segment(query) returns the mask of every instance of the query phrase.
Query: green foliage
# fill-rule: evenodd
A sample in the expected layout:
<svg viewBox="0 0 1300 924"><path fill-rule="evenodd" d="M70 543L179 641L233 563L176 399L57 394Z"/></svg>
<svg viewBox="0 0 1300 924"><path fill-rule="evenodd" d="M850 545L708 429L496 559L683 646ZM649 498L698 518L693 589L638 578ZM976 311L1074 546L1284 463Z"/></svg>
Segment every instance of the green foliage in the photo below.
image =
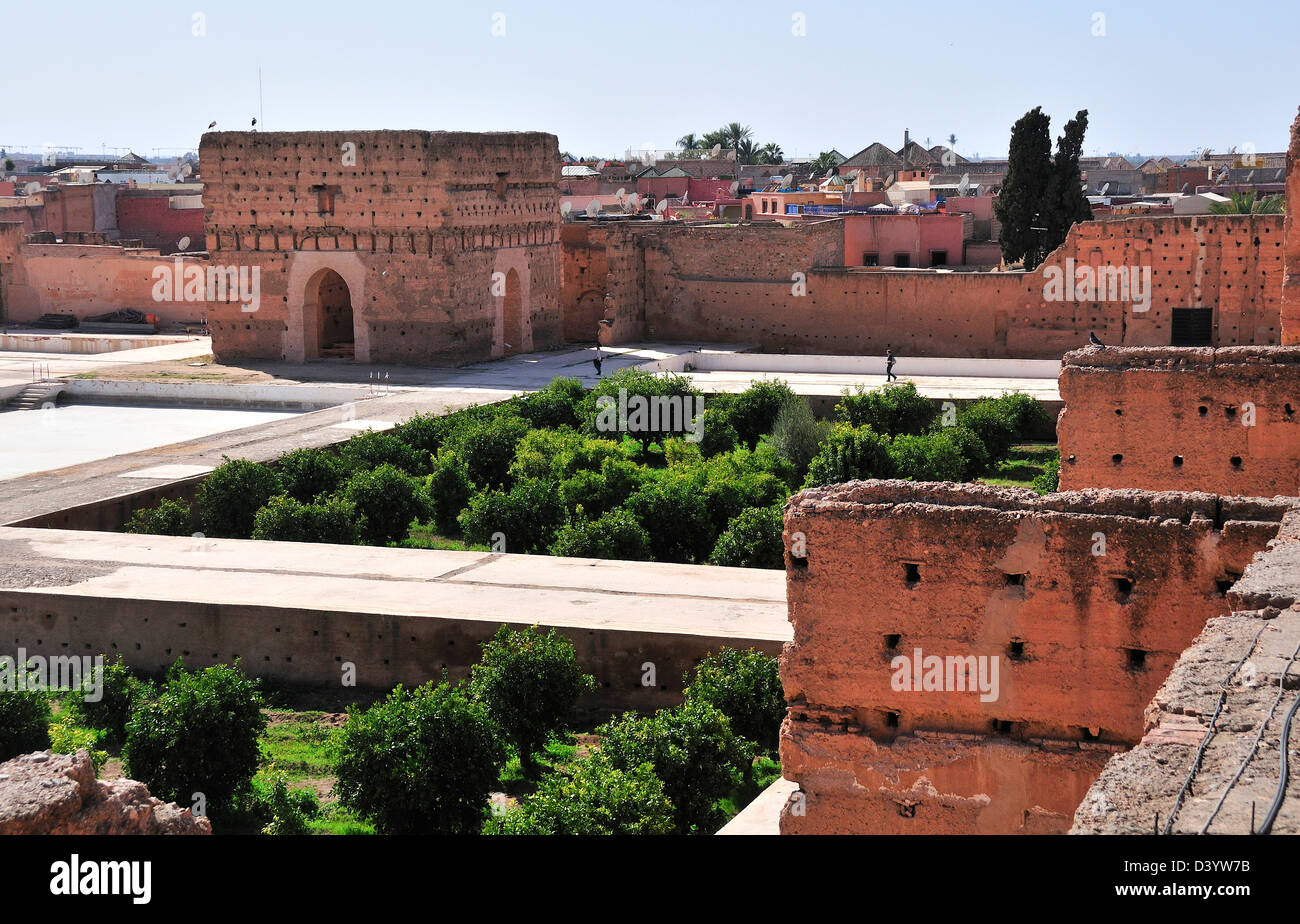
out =
<svg viewBox="0 0 1300 924"><path fill-rule="evenodd" d="M588 517L599 517L623 504L647 479L647 471L633 462L621 458L603 460L599 471L579 470L560 484L562 502L567 511L574 512L580 506Z"/></svg>
<svg viewBox="0 0 1300 924"><path fill-rule="evenodd" d="M451 447L466 463L470 480L480 489L502 487L508 487L510 482L509 469L514 460L518 446L530 429L528 422L520 417L501 415L475 426L463 427L457 430L449 442Z"/></svg>
<svg viewBox="0 0 1300 924"><path fill-rule="evenodd" d="M868 392L861 384L852 392L845 390L836 410L838 418L853 427L868 427L877 433L891 437L903 434L917 435L926 432L938 414L938 409L933 401L919 394L914 383L909 382L901 384L889 384Z"/></svg>
<svg viewBox="0 0 1300 924"><path fill-rule="evenodd" d="M334 758L335 790L342 805L372 822L381 834L464 834L480 832L487 810L489 796L505 759L505 749L485 706L471 698L464 690L430 682L412 691L398 685L386 699L363 711L352 707L338 737L338 748Z"/></svg>
<svg viewBox="0 0 1300 924"><path fill-rule="evenodd" d="M482 644L483 653L479 661L471 667L470 686L473 695L486 706L490 715L516 750L526 771L536 770L534 755L551 736L568 732L579 696L595 689L595 680L578 666L573 644L553 629L543 634L536 626L515 631L502 625L494 638Z"/></svg>
<svg viewBox="0 0 1300 924"><path fill-rule="evenodd" d="M1088 110L1080 110L1065 126L1065 133L1057 138L1057 148L1052 167L1052 174L1046 190L1041 213L1046 231L1044 235L1044 256L1064 243L1071 227L1077 222L1092 220L1091 206L1083 189L1079 163L1088 122Z"/></svg>
<svg viewBox="0 0 1300 924"><path fill-rule="evenodd" d="M537 552L549 545L566 517L558 485L553 481L534 478L518 480L508 491L490 490L475 495L459 519L466 543L480 543L495 547L492 534L501 533L505 536L505 552Z"/></svg>
<svg viewBox="0 0 1300 924"><path fill-rule="evenodd" d="M1278 195L1258 197L1254 191L1230 191L1230 202L1217 202L1210 205L1210 212L1216 214L1281 214L1284 210L1284 202L1283 197Z"/></svg>
<svg viewBox="0 0 1300 924"><path fill-rule="evenodd" d="M256 779L253 784L252 801L252 813L264 819L263 834L277 836L298 836L311 834L311 821L321 816L321 807L314 793L310 789L290 787L288 779L282 772L273 771L264 779Z"/></svg>
<svg viewBox="0 0 1300 924"><path fill-rule="evenodd" d="M474 486L470 480L468 466L459 456L449 450L441 450L433 459L432 472L425 481L426 492L430 499L433 522L437 530L445 535L459 530L458 517L473 495Z"/></svg>
<svg viewBox="0 0 1300 924"><path fill-rule="evenodd" d="M216 665L199 672L188 672L179 660L168 672L166 682L154 700L139 703L127 724L123 758L129 776L146 784L154 797L189 805L195 792L203 792L212 815L232 808L236 796L246 792L260 761L259 739L266 726L259 680L247 678L239 666Z"/></svg>
<svg viewBox="0 0 1300 924"><path fill-rule="evenodd" d="M683 412L678 420L671 419L678 416L661 413L658 421L651 421L647 412L645 420L637 420L630 412L626 421L619 421L619 403L620 389L624 389L631 409L631 398L698 398L700 394L685 377L670 373L661 375L625 367L599 382L584 398L578 408L585 432L594 436L609 438L623 431L641 443L643 451L652 443L661 443L670 436L683 435L691 430L692 421ZM682 402L675 402L686 412L694 410L700 402L692 401L688 407Z"/></svg>
<svg viewBox="0 0 1300 924"><path fill-rule="evenodd" d="M753 507L743 510L730 521L725 531L719 536L709 560L711 564L722 566L779 569L784 567L783 522L783 511L781 507Z"/></svg>
<svg viewBox="0 0 1300 924"><path fill-rule="evenodd" d="M1014 409L1000 403L998 399L985 398L967 405L960 414L958 420L959 424L974 432L986 448L990 464L1000 461L1006 457L1017 437L1018 416Z"/></svg>
<svg viewBox="0 0 1300 924"><path fill-rule="evenodd" d="M571 774L553 773L542 779L536 792L519 808L489 822L488 829L491 833L510 835L662 835L674 832L673 808L652 765L645 764L628 771L617 769L597 755L579 763Z"/></svg>
<svg viewBox="0 0 1300 924"><path fill-rule="evenodd" d="M1027 270L1035 269L1050 252L1063 243L1073 223L1091 219L1091 208L1082 190L1079 160L1088 123L1088 111L1082 110L1065 125L1065 133L1058 140L1056 158L1051 157L1050 119L1038 106L1013 124L1010 142L1008 168L1001 192L994 202L994 213L1001 225L999 239L1004 259L1009 263L1022 262Z"/></svg>
<svg viewBox="0 0 1300 924"><path fill-rule="evenodd" d="M49 725L49 747L56 754L73 754L83 749L89 753L97 775L109 757L107 751L102 749L105 734L102 730L80 727L66 719Z"/></svg>
<svg viewBox="0 0 1300 924"><path fill-rule="evenodd" d="M988 469L991 462L987 448L977 434L965 425L958 424L941 429L947 438L955 445L963 460L963 468L960 481L970 480L982 474Z"/></svg>
<svg viewBox="0 0 1300 924"><path fill-rule="evenodd" d="M818 420L805 398L797 397L782 405L774 421L769 441L775 452L792 466L797 481L801 482L806 475L809 466L829 432L831 426L828 421Z"/></svg>
<svg viewBox="0 0 1300 924"><path fill-rule="evenodd" d="M1041 495L1053 493L1059 491L1060 458L1049 459L1044 465L1042 472L1032 479L1032 489Z"/></svg>
<svg viewBox="0 0 1300 924"><path fill-rule="evenodd" d="M701 702L711 705L727 716L735 733L753 742L766 752L776 752L780 727L786 713L785 695L779 675L777 658L752 649L744 650L723 647L718 653L707 656L696 669L694 679L683 677L687 684L684 693L686 702Z"/></svg>
<svg viewBox="0 0 1300 924"><path fill-rule="evenodd" d="M632 514L625 509L616 509L603 514L593 521L576 519L560 529L549 549L551 555L573 557L639 561L649 561L652 557L649 535Z"/></svg>
<svg viewBox="0 0 1300 924"><path fill-rule="evenodd" d="M897 471L897 477L918 481L963 481L969 462L964 456L957 442L945 428L922 435L902 435L895 438L889 450Z"/></svg>
<svg viewBox="0 0 1300 924"><path fill-rule="evenodd" d="M995 399L989 399L1007 419L1012 426L1015 440L1022 442L1050 437L1053 431L1053 421L1041 404L1031 396L1024 393L1006 393Z"/></svg>
<svg viewBox="0 0 1300 924"><path fill-rule="evenodd" d="M210 537L235 538L250 538L256 513L271 497L284 492L275 470L266 465L246 460L223 457L223 463L215 468L199 488L195 502L203 532Z"/></svg>
<svg viewBox="0 0 1300 924"><path fill-rule="evenodd" d="M522 398L520 413L535 428L577 427L581 424L578 408L586 392L578 378L555 378L545 388Z"/></svg>
<svg viewBox="0 0 1300 924"><path fill-rule="evenodd" d="M445 441L457 427L459 420L458 415L417 414L387 432L409 446L425 454L434 455L441 449Z"/></svg>
<svg viewBox="0 0 1300 924"><path fill-rule="evenodd" d="M652 716L642 717L630 712L611 720L597 730L602 739L600 752L614 768L629 772L649 763L663 782L665 792L674 807L674 820L677 833L713 833L723 819L716 803L730 792L752 758L751 747L734 733L726 716L714 706L697 700L669 710L660 710Z"/></svg>
<svg viewBox="0 0 1300 924"><path fill-rule="evenodd" d="M350 502L337 497L325 499L306 504L284 494L271 499L255 516L251 539L352 545L358 542L358 519L356 510Z"/></svg>
<svg viewBox="0 0 1300 924"><path fill-rule="evenodd" d="M93 677L83 680L83 695L70 697L67 704L70 715L78 724L105 732L104 743L110 746L120 746L125 742L127 725L134 710L142 703L155 697L157 692L153 683L136 677L127 666L120 652L114 660L95 670ZM97 701L87 701L84 694L93 690L96 685L100 687Z"/></svg>
<svg viewBox="0 0 1300 924"><path fill-rule="evenodd" d="M890 441L867 427L855 427L845 424L838 424L832 428L825 442L810 464L805 486L810 487L834 484L860 479L889 478L895 475L895 465L889 453Z"/></svg>
<svg viewBox="0 0 1300 924"><path fill-rule="evenodd" d="M786 403L797 400L797 396L783 380L753 382L744 392L737 395L727 414L727 420L734 429L739 440L752 450L757 444L760 437L772 431L778 414ZM706 427L709 422L706 414Z"/></svg>
<svg viewBox="0 0 1300 924"><path fill-rule="evenodd" d="M343 488L342 496L363 520L360 529L365 544L382 545L407 538L411 523L430 517L430 503L423 484L392 465L384 464L371 471L359 471L352 475Z"/></svg>
<svg viewBox="0 0 1300 924"><path fill-rule="evenodd" d="M777 461L773 449L751 452L743 448L713 457L690 473L708 509L713 537L726 530L734 518L747 508L770 506L784 501L789 493L784 482L772 472L770 463Z"/></svg>
<svg viewBox="0 0 1300 924"><path fill-rule="evenodd" d="M372 470L384 465L390 465L410 475L423 475L429 471L429 454L417 449L390 433L369 430L351 437L340 447L340 456L349 472Z"/></svg>
<svg viewBox="0 0 1300 924"><path fill-rule="evenodd" d="M48 749L50 745L49 728L52 718L48 694L43 690L21 690L13 689L17 682L5 684L9 689L0 690L0 763L22 754ZM25 666L14 666L14 676Z"/></svg>
<svg viewBox="0 0 1300 924"><path fill-rule="evenodd" d="M553 430L530 430L518 444L514 461L509 468L510 478L550 478L562 480L582 471L599 471L606 460L626 460L629 456L629 447L611 439L596 439L569 429Z"/></svg>
<svg viewBox="0 0 1300 924"><path fill-rule="evenodd" d="M716 533L705 498L700 494L697 481L688 474L677 474L670 470L644 483L624 504L649 535L652 555L656 561L684 563L703 562L715 543Z"/></svg>
<svg viewBox="0 0 1300 924"><path fill-rule="evenodd" d="M276 462L275 468L285 493L301 503L310 503L320 496L333 493L346 478L349 470L349 464L341 457L325 450L306 448L289 451Z"/></svg>
<svg viewBox="0 0 1300 924"><path fill-rule="evenodd" d="M174 536L188 536L195 532L190 505L184 501L164 499L156 507L136 509L123 528L126 533Z"/></svg>

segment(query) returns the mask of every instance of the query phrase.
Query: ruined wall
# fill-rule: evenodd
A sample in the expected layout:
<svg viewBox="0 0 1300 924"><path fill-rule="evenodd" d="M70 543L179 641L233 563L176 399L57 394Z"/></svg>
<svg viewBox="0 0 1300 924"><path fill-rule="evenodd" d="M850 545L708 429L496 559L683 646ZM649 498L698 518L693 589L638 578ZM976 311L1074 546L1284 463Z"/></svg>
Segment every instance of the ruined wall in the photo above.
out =
<svg viewBox="0 0 1300 924"><path fill-rule="evenodd" d="M1062 491L1089 488L1142 488L1152 490L1199 490L1222 494L1263 496L1300 495L1300 346L1211 349L1169 348L1082 350L1065 355L1058 386L1066 407L1058 421Z"/></svg>
<svg viewBox="0 0 1300 924"><path fill-rule="evenodd" d="M595 341L600 322L605 316L605 296L608 283L609 265L607 255L606 230L587 222L572 222L562 225L562 303L564 338L570 341L579 342Z"/></svg>
<svg viewBox="0 0 1300 924"><path fill-rule="evenodd" d="M524 350L547 348L561 341L559 216L557 207L558 147L555 136L541 133L464 133L409 131L277 133L222 132L205 134L201 143L208 246L215 264L259 266L263 297L261 310L251 314L227 305L209 315L216 356L308 359L320 354L318 288L330 270L346 281L354 322L356 361L463 362ZM522 305L522 317L513 320L505 304L512 299Z"/></svg>
<svg viewBox="0 0 1300 924"><path fill-rule="evenodd" d="M1042 267L1031 273L943 273L915 270L843 270L843 224L835 220L793 226L706 227L656 223L629 230L645 262L626 266L629 273L644 272L644 280L620 277L620 262L611 256L609 286L633 292L635 305L624 304L621 315L644 320L624 338L750 342L769 350L846 354L880 354L888 345L902 353L920 356L1054 358L1085 343L1092 329L1107 343L1148 346L1172 343L1172 308L1215 307L1213 336L1216 346L1279 343L1283 240L1282 215L1139 218L1078 224ZM1151 296L1145 312L1131 301L1049 300L1044 296L1048 269L1064 274L1069 258L1077 266L1149 269ZM794 273L805 273L807 286L802 296L794 286Z"/></svg>
<svg viewBox="0 0 1300 924"><path fill-rule="evenodd" d="M1286 279L1283 286L1281 313L1282 336L1280 342L1285 345L1300 345L1300 229L1295 220L1295 204L1300 202L1300 172L1297 168L1297 161L1300 157L1300 113L1291 127L1291 137L1285 160L1286 176L1285 201L1293 206L1285 211L1285 260L1287 268Z"/></svg>
<svg viewBox="0 0 1300 924"><path fill-rule="evenodd" d="M1065 831L1077 804L1108 758L1141 738L1143 709L1182 651L1210 618L1228 612L1224 590L1277 530L1284 503L1194 494L1089 491L1040 497L1028 491L971 485L871 481L803 491L786 506L786 549L807 554L787 557L788 605L795 638L782 655L781 674L789 708L780 743L784 776L800 783L805 801L782 816L782 833L993 833ZM899 689L901 663L914 664L917 648L926 656L985 659L985 693L949 682Z"/></svg>

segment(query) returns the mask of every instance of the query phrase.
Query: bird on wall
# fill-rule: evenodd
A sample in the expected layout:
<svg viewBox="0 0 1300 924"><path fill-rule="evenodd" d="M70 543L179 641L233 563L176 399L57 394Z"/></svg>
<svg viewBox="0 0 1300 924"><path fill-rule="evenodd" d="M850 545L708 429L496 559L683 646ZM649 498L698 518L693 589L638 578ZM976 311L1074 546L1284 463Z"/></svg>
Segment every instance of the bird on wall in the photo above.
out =
<svg viewBox="0 0 1300 924"><path fill-rule="evenodd" d="M253 117L251 121L251 125L253 130L255 131L256 129L257 122L257 118Z"/></svg>
<svg viewBox="0 0 1300 924"><path fill-rule="evenodd" d="M208 129L210 130L216 127L217 123L218 122L214 120L209 124Z"/></svg>
<svg viewBox="0 0 1300 924"><path fill-rule="evenodd" d="M1093 331L1090 330L1089 339L1090 344L1100 349L1104 349L1106 348L1105 344L1101 341Z"/></svg>

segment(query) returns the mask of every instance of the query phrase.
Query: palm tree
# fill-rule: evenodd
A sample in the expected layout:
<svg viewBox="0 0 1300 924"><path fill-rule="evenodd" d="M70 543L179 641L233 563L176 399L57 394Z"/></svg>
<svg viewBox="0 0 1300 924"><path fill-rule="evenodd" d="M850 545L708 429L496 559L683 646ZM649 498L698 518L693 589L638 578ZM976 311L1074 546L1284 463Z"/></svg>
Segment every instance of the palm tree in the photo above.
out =
<svg viewBox="0 0 1300 924"><path fill-rule="evenodd" d="M750 126L743 126L737 122L732 122L722 127L719 131L722 137L724 146L739 150L742 143L747 141L752 143L753 135Z"/></svg>
<svg viewBox="0 0 1300 924"><path fill-rule="evenodd" d="M688 133L677 140L677 144L681 150L686 152L698 150L701 146L700 141L694 133Z"/></svg>
<svg viewBox="0 0 1300 924"><path fill-rule="evenodd" d="M735 147L738 162L741 164L753 164L762 163L761 157L762 153L760 148L750 138L743 138Z"/></svg>
<svg viewBox="0 0 1300 924"><path fill-rule="evenodd" d="M766 164L774 165L783 163L784 159L784 155L780 146L772 141L763 146L760 152L760 162Z"/></svg>
<svg viewBox="0 0 1300 924"><path fill-rule="evenodd" d="M1216 214L1280 214L1284 211L1283 206L1283 196L1270 196L1258 199L1254 192L1234 191L1230 193L1230 202L1214 203L1210 206L1210 212Z"/></svg>
<svg viewBox="0 0 1300 924"><path fill-rule="evenodd" d="M810 172L813 177L824 177L833 167L837 166L835 162L835 155L830 151L823 151L810 165Z"/></svg>

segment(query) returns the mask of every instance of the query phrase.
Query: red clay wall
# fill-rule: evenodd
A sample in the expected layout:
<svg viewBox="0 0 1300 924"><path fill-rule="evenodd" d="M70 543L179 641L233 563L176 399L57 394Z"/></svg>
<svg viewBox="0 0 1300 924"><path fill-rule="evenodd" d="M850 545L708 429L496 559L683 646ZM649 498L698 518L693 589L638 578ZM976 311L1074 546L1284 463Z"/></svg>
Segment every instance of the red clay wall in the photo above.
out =
<svg viewBox="0 0 1300 924"><path fill-rule="evenodd" d="M162 254L169 254L181 249L178 243L188 237L189 243L185 250L196 251L205 250L204 225L204 208L171 208L171 195L119 190L117 202L117 226L123 239L140 241L144 246L159 249Z"/></svg>
<svg viewBox="0 0 1300 924"><path fill-rule="evenodd" d="M789 708L780 743L784 775L799 782L807 800L802 814L788 806L781 823L784 833L920 833L1065 831L1078 801L1110 755L1141 738L1143 709L1179 655L1210 617L1229 611L1220 582L1233 579L1276 532L1286 503L1220 498L1203 494L1088 492L1039 497L1032 492L983 486L872 481L804 491L786 509L786 549L806 548L805 564L787 557L788 603L795 637L782 656L781 673ZM998 658L996 698L986 701L972 690L896 690L897 658L911 659L918 647L924 656Z"/></svg>
<svg viewBox="0 0 1300 924"><path fill-rule="evenodd" d="M1194 490L1249 496L1300 495L1300 346L1209 349L1167 348L1084 350L1066 354L1058 385L1066 407L1058 421L1062 491L1089 488L1140 488L1159 491Z"/></svg>
<svg viewBox="0 0 1300 924"><path fill-rule="evenodd" d="M1077 224L1061 247L1034 273L940 273L916 270L843 270L843 223L836 221L812 222L788 228L765 224L729 228L656 223L627 230L641 258L612 260L608 292L618 291L619 338L754 343L765 349L840 354L882 353L887 345L902 353L922 356L1052 358L1086 343L1090 329L1108 343L1155 347L1170 344L1173 307L1214 306L1214 342L1220 346L1278 343L1282 277L1282 219L1280 215L1141 218ZM1131 301L1049 301L1044 298L1047 267L1064 274L1068 257L1079 265L1150 268L1152 289L1148 310L1139 313ZM793 284L795 273L803 273L807 283L803 296Z"/></svg>
<svg viewBox="0 0 1300 924"><path fill-rule="evenodd" d="M1283 290L1281 313L1282 336L1280 342L1285 345L1300 345L1300 226L1296 225L1295 214L1296 204L1300 202L1300 171L1297 167L1297 161L1300 157L1300 114L1291 127L1291 138L1286 157L1286 202L1292 205L1285 212L1285 256L1287 272Z"/></svg>
<svg viewBox="0 0 1300 924"><path fill-rule="evenodd" d="M557 206L558 148L555 136L541 133L459 133L411 131L273 133L205 133L200 149L205 185L207 243L216 265L261 267L263 307L255 313L241 312L238 306L218 306L209 316L217 357L311 358L314 354L313 290L324 270L333 270L347 282L355 324L357 362L465 362L519 350L545 349L561 341L559 215ZM513 270L522 285L523 329L506 331L503 288L494 289L494 274ZM344 163L345 144L355 145L355 163Z"/></svg>

